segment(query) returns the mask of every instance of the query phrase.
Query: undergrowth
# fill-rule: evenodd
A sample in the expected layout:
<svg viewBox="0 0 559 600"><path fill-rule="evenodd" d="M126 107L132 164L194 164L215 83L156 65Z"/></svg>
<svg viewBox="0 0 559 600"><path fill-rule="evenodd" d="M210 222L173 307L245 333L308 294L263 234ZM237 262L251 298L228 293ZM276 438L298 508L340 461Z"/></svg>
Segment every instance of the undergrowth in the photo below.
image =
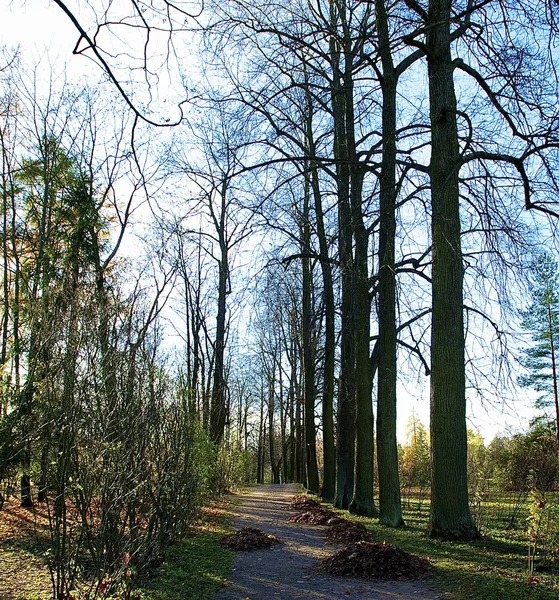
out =
<svg viewBox="0 0 559 600"><path fill-rule="evenodd" d="M156 574L147 581L136 593L140 600L175 600L184 598L190 600L210 600L222 586L230 575L233 557L233 552L220 544L221 538L231 531L232 523L231 503L236 500L229 498L227 502L221 502L203 510L200 521L196 524L191 535L168 549L165 561Z"/></svg>

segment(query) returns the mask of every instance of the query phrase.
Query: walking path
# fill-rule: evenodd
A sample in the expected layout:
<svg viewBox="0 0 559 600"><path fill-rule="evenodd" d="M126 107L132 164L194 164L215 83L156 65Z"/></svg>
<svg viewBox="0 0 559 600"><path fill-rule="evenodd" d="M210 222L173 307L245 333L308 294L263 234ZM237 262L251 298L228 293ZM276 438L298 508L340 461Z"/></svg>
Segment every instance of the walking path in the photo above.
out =
<svg viewBox="0 0 559 600"><path fill-rule="evenodd" d="M289 509L289 501L299 493L299 488L292 484L281 485L268 485L252 488L235 509L235 530L245 526L257 527L280 538L283 543L270 549L236 553L230 583L217 595L216 600L337 600L348 597L354 600L436 600L443 597L432 590L427 582L378 582L336 577L315 573L309 568L317 559L332 552L334 548L325 545L322 537L326 528L287 522L294 512Z"/></svg>

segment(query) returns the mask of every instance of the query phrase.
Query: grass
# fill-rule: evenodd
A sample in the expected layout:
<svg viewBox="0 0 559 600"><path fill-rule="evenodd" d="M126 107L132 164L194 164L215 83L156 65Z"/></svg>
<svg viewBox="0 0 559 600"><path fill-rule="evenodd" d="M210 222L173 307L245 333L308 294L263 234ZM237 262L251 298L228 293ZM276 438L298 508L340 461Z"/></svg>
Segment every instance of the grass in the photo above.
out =
<svg viewBox="0 0 559 600"><path fill-rule="evenodd" d="M233 556L233 552L221 546L220 541L221 537L232 530L232 515L229 508L236 499L232 498L225 502L216 503L209 508L203 509L201 518L193 529L193 534L169 548L164 562L157 574L135 592L136 597L146 600L176 600L184 598L190 600L210 600L224 584L231 572Z"/></svg>
<svg viewBox="0 0 559 600"><path fill-rule="evenodd" d="M163 564L151 578L140 582L140 587L133 590L131 598L139 600L210 600L230 576L233 553L220 545L220 538L231 531L233 518L230 508L235 502L236 494L202 509L199 520L193 524L191 535L169 548ZM13 498L0 512L0 600L49 600L52 596L50 576L46 559L50 543L48 516L44 507L40 506L28 510L20 508L18 502Z"/></svg>
<svg viewBox="0 0 559 600"><path fill-rule="evenodd" d="M343 510L344 516L364 524L372 530L377 540L392 544L414 553L431 559L433 566L433 584L452 598L474 600L557 600L559 596L559 578L556 573L534 573L535 582L530 583L527 565L528 538L525 530L526 512L519 514L517 529L506 530L503 525L502 513L503 503L494 502L483 507L484 513L482 523L483 536L481 540L467 543L447 542L429 539L425 534L427 528L429 505L428 500L420 513L415 503L404 510L405 526L397 529L380 526L376 520L349 515Z"/></svg>
<svg viewBox="0 0 559 600"><path fill-rule="evenodd" d="M417 500L405 505L406 527L395 529L380 526L376 520L349 515L343 510L344 516L370 527L377 540L396 545L414 553L431 559L433 566L432 582L446 597L461 600L559 600L559 578L556 573L535 571L535 583L529 583L526 555L528 546L526 526L528 511L525 505L518 513L515 527L510 527L510 516L513 511L514 500L507 498L494 498L492 502L484 502L479 513L483 536L481 540L462 544L426 538L429 504L426 500L419 511ZM210 600L226 581L231 571L233 553L220 545L220 538L231 530L232 522L231 508L238 497L230 496L225 500L203 510L199 521L193 525L193 534L169 548L165 561L152 578L143 582L140 588L135 590L132 597L143 600ZM0 600L43 600L50 597L50 584L44 551L48 546L48 533L45 516L40 510L28 511L13 503L0 512Z"/></svg>
<svg viewBox="0 0 559 600"><path fill-rule="evenodd" d="M46 561L46 553L50 545L47 513L41 507L33 509L21 508L16 500L10 500L0 512L0 600L45 600L51 597L51 587L50 576Z"/></svg>

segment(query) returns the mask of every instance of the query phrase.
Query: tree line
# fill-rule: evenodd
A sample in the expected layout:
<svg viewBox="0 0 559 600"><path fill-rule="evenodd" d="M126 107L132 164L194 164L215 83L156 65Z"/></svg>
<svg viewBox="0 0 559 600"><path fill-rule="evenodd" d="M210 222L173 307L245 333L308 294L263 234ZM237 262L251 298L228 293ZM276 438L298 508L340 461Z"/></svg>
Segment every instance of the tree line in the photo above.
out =
<svg viewBox="0 0 559 600"><path fill-rule="evenodd" d="M402 525L402 472L396 435L397 385L400 375L421 372L430 377L430 536L469 540L480 535L469 504L466 390L483 397L515 378L506 325L514 312L516 288L545 239L553 239L556 218L557 84L555 74L556 8L553 3L493 1L367 2L235 2L207 4L200 16L185 6L163 2L131 17L148 37L152 26L169 31L171 50L181 37L168 23L186 22L197 43L200 73L184 80L188 100L174 129L156 130L159 120L130 92L137 70L123 84L87 24L76 21L79 31L118 89L101 86L102 94L72 89L40 95L17 71L17 59L5 52L2 67L2 413L1 480L9 483L18 472L21 504L33 504L32 481L37 483L37 501L53 502L53 584L61 598L77 575L83 550L93 555L97 591L106 574L127 573L122 557L132 555L136 565L153 565L208 494L242 481L297 481L337 506L396 527ZM151 46L146 42L140 72L154 89ZM131 229L146 243L139 256L126 256ZM128 21L123 13L97 26L118 32ZM78 523L73 544L66 545L70 517ZM166 344L171 334L181 340L171 352Z"/></svg>

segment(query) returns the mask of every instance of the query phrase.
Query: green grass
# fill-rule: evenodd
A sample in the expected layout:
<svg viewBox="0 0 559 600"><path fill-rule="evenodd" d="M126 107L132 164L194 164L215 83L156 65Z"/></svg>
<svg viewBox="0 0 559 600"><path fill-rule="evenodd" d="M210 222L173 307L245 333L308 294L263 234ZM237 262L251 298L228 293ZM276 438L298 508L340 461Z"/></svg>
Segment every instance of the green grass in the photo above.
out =
<svg viewBox="0 0 559 600"><path fill-rule="evenodd" d="M228 508L229 503L224 503L205 513L195 529L195 534L169 548L165 561L156 575L135 592L136 597L146 600L210 600L226 581L231 572L233 553L220 545L221 537L232 530L232 516Z"/></svg>
<svg viewBox="0 0 559 600"><path fill-rule="evenodd" d="M377 540L398 546L408 551L431 559L433 566L432 582L442 592L448 592L450 598L474 600L559 600L559 578L556 573L533 573L537 583L530 583L527 566L527 535L525 529L525 511L518 517L516 529L506 530L503 526L504 520L499 518L498 511L502 511L502 502L485 505L482 523L483 536L481 540L468 543L445 542L428 538L425 533L427 527L429 505L428 501L423 503L421 514L415 505L406 509L404 516L407 526L397 529L380 526L376 520L350 515L345 511L336 511L353 520L363 523L373 531Z"/></svg>

